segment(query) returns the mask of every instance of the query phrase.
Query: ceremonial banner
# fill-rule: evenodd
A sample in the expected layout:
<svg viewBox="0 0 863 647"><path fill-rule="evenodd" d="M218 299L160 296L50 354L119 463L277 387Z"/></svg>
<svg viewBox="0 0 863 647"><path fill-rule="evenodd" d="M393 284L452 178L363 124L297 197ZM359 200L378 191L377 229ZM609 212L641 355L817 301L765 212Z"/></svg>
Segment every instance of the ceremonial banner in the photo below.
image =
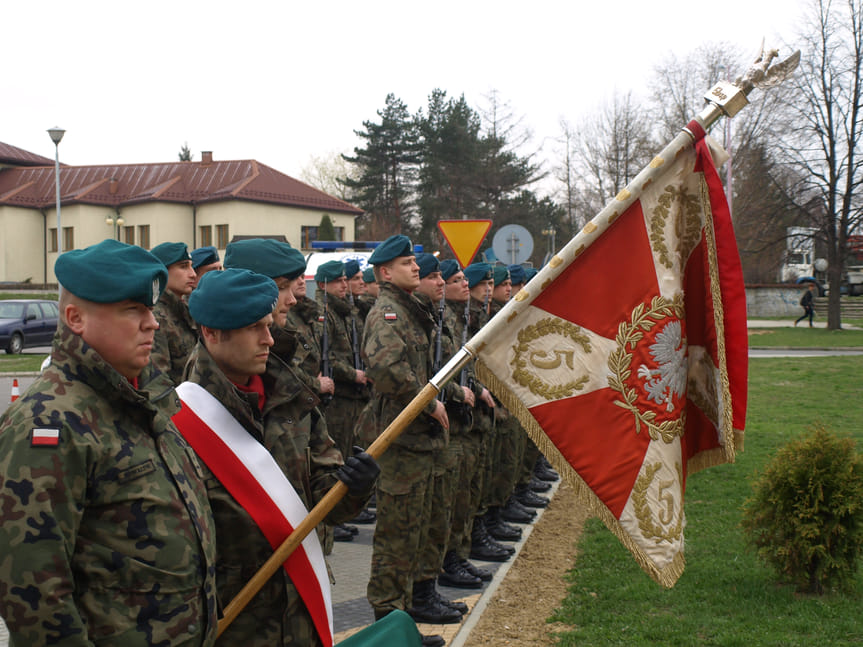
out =
<svg viewBox="0 0 863 647"><path fill-rule="evenodd" d="M243 428L223 405L203 388L193 382L183 382L176 389L183 406L171 419L198 455L230 493L254 520L274 549L285 540L308 514L303 502L268 450ZM312 532L305 537L299 547L288 557L283 566L306 605L324 647L333 646L333 618L329 578L323 553L316 533Z"/></svg>
<svg viewBox="0 0 863 647"><path fill-rule="evenodd" d="M694 135L668 146L635 181L639 196L627 190L583 229L493 320L467 347L477 356L477 375L521 422L549 460L574 487L580 499L618 536L653 580L672 587L684 569L684 494L687 475L701 468L734 460L735 450L742 448L747 382L747 343L745 297L739 258L727 204L702 128L695 120L687 127Z"/></svg>

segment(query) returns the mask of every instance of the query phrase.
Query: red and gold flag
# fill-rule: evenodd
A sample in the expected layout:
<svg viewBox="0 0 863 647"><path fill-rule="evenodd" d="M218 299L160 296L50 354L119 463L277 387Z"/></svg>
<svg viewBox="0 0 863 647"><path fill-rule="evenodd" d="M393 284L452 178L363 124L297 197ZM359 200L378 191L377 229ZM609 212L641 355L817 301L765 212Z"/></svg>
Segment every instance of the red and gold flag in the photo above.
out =
<svg viewBox="0 0 863 647"><path fill-rule="evenodd" d="M702 468L732 460L742 446L746 404L747 358L746 310L741 268L728 207L702 128L694 121L688 126L697 141L666 148L636 180L638 197L626 191L584 228L467 346L477 358L477 375L519 419L552 463L575 488L581 500L617 535L652 579L670 588L680 576L684 565L684 494L687 475Z"/></svg>

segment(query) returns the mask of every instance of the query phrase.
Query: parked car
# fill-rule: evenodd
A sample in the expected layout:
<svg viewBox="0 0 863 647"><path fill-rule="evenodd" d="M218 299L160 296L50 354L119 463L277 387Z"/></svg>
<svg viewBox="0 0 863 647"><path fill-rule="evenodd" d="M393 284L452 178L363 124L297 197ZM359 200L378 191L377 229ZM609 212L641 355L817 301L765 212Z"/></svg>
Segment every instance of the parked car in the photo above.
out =
<svg viewBox="0 0 863 647"><path fill-rule="evenodd" d="M4 348L7 354L14 354L21 353L24 348L47 346L51 345L54 334L57 328L59 313L58 301L23 299L0 301L0 348Z"/></svg>

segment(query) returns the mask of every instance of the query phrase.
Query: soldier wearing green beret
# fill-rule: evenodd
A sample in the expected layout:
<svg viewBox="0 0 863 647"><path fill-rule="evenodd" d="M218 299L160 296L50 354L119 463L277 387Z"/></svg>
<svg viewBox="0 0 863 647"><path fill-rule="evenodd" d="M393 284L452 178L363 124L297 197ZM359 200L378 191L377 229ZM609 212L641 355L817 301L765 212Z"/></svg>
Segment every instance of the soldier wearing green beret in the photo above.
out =
<svg viewBox="0 0 863 647"><path fill-rule="evenodd" d="M462 386L456 381L450 381L443 388L440 397L445 403L450 424L449 442L445 450L436 453L434 469L434 490L432 512L429 524L429 540L420 560L418 581L433 580L439 576L442 584L464 588L480 588L483 582L480 578L466 571L462 564L449 564L449 571L442 572L449 542L461 465L465 448L464 439L470 428L470 416L466 419L460 415L463 408L473 408L475 395L468 385ZM461 344L454 337L447 318L444 296L445 284L437 258L431 254L419 254L416 259L420 269L420 284L414 294L427 308L436 320L435 339L435 373L455 354Z"/></svg>
<svg viewBox="0 0 863 647"><path fill-rule="evenodd" d="M204 246L191 251L192 266L196 274L196 284L204 274L210 271L218 271L223 269L223 264L219 256L217 248L213 246Z"/></svg>
<svg viewBox="0 0 863 647"><path fill-rule="evenodd" d="M365 320L379 293L379 286L375 280L374 273L372 266L368 266L362 273L362 278L364 286L364 291L356 299L356 304L363 320Z"/></svg>
<svg viewBox="0 0 863 647"><path fill-rule="evenodd" d="M291 367L271 352L273 312L280 293L272 278L234 267L205 275L190 299L190 309L201 329L201 338L186 368L185 379L210 394L210 407L227 413L241 429L266 449L307 511L312 508L339 479L348 486L348 495L335 506L326 521L334 524L353 517L369 496L379 469L374 459L362 452L344 460L328 434L326 424L317 407L318 397L298 379ZM271 539L255 514L255 506L245 507L234 489L237 470L219 471L218 463L207 458L204 470L216 523L218 596L223 608L272 554ZM293 579L281 571L273 576L220 637L220 644L252 647L323 644L309 608L315 601L302 597ZM187 383L177 389L186 403ZM177 422L184 435L188 433L187 423ZM284 491L277 482L269 487ZM240 480L240 493L248 487ZM260 484L268 494L267 484Z"/></svg>
<svg viewBox="0 0 863 647"><path fill-rule="evenodd" d="M371 572L366 594L378 619L394 609L407 610L417 622L458 623L462 616L460 612L446 605L436 589L434 580L418 581L419 555L426 548L433 500L433 472L436 454L447 446L449 424L444 403L434 399L393 443L380 459L382 471L377 490L378 518L374 536ZM377 247L369 259L381 288L379 296L367 317L363 340L363 353L368 375L374 385L372 399L364 410L360 425L367 445L418 395L432 376L434 319L413 294L419 285L419 272L410 239L398 234L389 238ZM439 636L425 638L428 644L443 644Z"/></svg>
<svg viewBox="0 0 863 647"><path fill-rule="evenodd" d="M4 510L0 533L0 613L7 622L12 645L65 645L190 646L213 645L216 630L215 549L214 524L198 460L169 420L179 405L168 378L150 370L150 355L157 323L151 311L169 277L163 263L144 249L108 239L89 248L67 252L58 258L54 270L60 284L60 322L53 341L50 365L0 419L0 506Z"/></svg>
<svg viewBox="0 0 863 647"><path fill-rule="evenodd" d="M438 581L444 585L468 588L476 586L476 580L489 581L492 577L491 572L475 565L468 560L471 550L471 533L474 517L479 508L483 489L484 472L483 468L486 446L485 435L478 426L474 425L474 406L481 400L491 407L494 402L489 391L475 380L472 361L463 370L458 382L468 386L475 396L471 406L448 403L447 408L452 430L459 426L463 427L463 433L451 432L451 442L460 443L462 448L454 499L447 549ZM461 347L469 338L468 329L470 293L468 282L457 261L448 258L440 263L441 275L445 282L446 320L452 332L456 347ZM500 550L501 557L507 556Z"/></svg>
<svg viewBox="0 0 863 647"><path fill-rule="evenodd" d="M164 264L168 271L168 280L167 285L154 310L154 314L159 324L159 329L156 334L152 355L152 361L159 370L167 374L175 384L179 382L186 362L197 341L197 327L188 310L187 299L197 284L198 278L192 266L192 259L185 244L180 242L167 242L156 246L150 252Z"/></svg>

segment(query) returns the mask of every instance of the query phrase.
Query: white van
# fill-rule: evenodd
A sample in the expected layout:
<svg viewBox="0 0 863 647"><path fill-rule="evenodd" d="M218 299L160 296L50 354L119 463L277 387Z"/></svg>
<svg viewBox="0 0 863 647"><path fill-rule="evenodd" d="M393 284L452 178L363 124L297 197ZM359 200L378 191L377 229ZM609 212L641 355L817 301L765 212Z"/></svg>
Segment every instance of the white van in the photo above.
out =
<svg viewBox="0 0 863 647"><path fill-rule="evenodd" d="M308 254L306 258L307 268L306 266L305 278L307 289L307 297L313 299L315 294L316 286L314 278L318 268L322 264L334 260L344 262L350 260L356 260L360 266L360 272L369 267L368 259L371 255L373 250L345 250L343 251L314 251Z"/></svg>

